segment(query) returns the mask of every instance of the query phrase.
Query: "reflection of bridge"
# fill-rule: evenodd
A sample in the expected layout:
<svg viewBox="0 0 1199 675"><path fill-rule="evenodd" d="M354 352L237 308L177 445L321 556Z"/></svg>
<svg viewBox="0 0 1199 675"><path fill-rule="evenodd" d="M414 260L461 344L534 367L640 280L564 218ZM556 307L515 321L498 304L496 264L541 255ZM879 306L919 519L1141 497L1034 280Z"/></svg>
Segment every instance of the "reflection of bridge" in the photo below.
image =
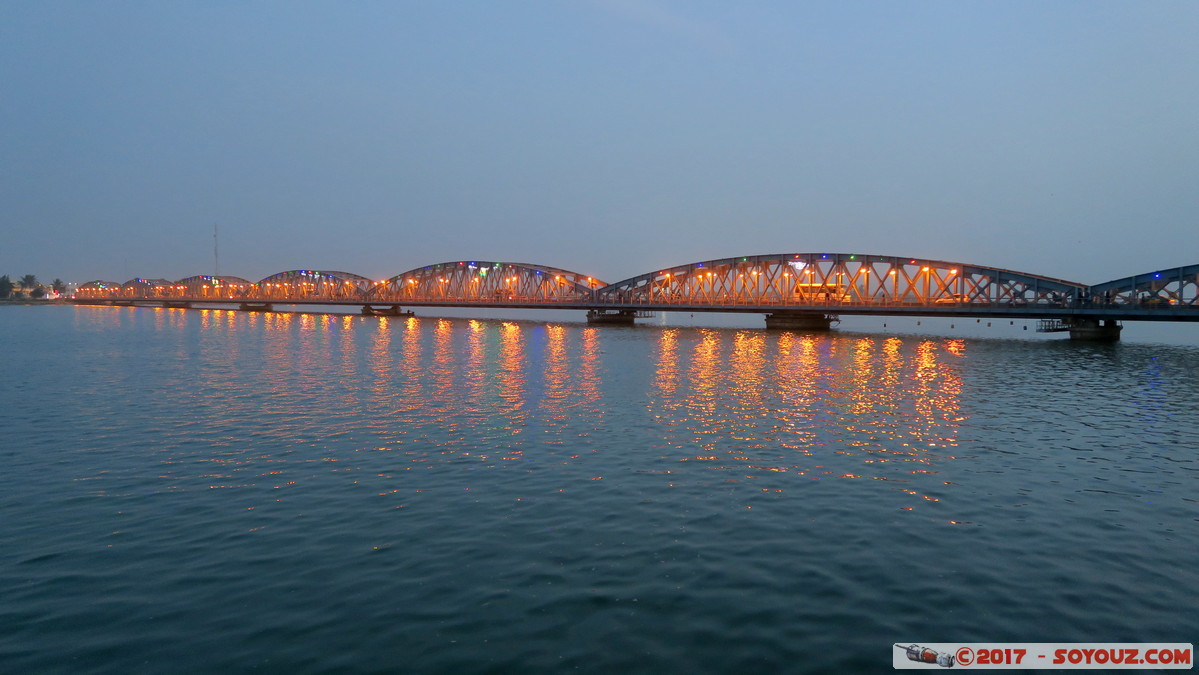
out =
<svg viewBox="0 0 1199 675"><path fill-rule="evenodd" d="M155 304L184 308L194 303L234 304L245 310L269 311L277 304L356 305L366 314L401 314L401 307L437 306L587 310L591 323L631 324L641 311L765 312L767 327L825 330L842 314L1038 318L1040 331L1070 331L1072 338L1118 339L1121 320L1199 321L1199 264L1157 271L1091 286L1039 275L959 263L876 255L793 253L709 260L658 270L609 285L589 275L528 263L457 261L425 266L376 282L353 273L318 270L294 270L273 275L255 283L238 277L195 276L173 282L162 279L134 279L124 283L95 281L80 286L75 302L111 304Z"/></svg>

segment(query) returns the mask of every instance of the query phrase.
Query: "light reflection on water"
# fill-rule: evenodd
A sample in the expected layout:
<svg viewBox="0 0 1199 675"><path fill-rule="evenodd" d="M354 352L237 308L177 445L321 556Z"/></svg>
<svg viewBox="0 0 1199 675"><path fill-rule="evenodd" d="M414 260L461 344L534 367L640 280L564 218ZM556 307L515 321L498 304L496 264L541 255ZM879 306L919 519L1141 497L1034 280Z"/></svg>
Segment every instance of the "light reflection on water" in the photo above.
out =
<svg viewBox="0 0 1199 675"><path fill-rule="evenodd" d="M0 658L23 672L97 662L97 672L157 667L303 670L395 670L719 670L868 671L889 668L891 643L899 639L1003 641L1183 641L1179 618L1199 597L1191 545L1198 531L1194 349L853 334L814 335L711 328L609 328L516 321L66 307L36 315L45 325L0 324L11 346L27 358L6 364L9 406L0 413L9 471L0 475L0 550L16 551L0 563L0 588L20 589L0 609L0 621L17 628L0 640ZM152 621L140 598L177 610ZM44 410L69 410L69 425Z"/></svg>
<svg viewBox="0 0 1199 675"><path fill-rule="evenodd" d="M940 499L910 487L912 474L937 474L936 465L951 459L962 417L959 408L961 381L953 360L965 356L962 341L921 341L905 354L900 339L863 337L845 339L822 336L736 331L699 330L692 333L693 345L689 351L679 329L667 329L659 332L654 392L647 409L663 428L664 447L680 450L678 461L698 462L717 472L741 472L748 481L770 472L815 480L835 478L888 481L891 490L929 502ZM901 508L912 511L914 503L909 499ZM783 486L760 489L782 492Z"/></svg>

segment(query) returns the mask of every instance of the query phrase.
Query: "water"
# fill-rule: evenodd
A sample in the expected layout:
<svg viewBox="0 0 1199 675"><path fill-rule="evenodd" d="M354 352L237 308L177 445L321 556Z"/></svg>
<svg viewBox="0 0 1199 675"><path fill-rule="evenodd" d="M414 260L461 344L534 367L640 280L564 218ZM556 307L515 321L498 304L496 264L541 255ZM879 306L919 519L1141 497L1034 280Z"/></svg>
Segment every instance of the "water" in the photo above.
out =
<svg viewBox="0 0 1199 675"><path fill-rule="evenodd" d="M853 333L810 335L705 327L603 327L536 321L312 316L129 308L15 307L1 309L0 415L0 667L3 672L135 673L178 672L714 672L889 672L894 642L1193 642L1199 628L1197 346Z"/></svg>

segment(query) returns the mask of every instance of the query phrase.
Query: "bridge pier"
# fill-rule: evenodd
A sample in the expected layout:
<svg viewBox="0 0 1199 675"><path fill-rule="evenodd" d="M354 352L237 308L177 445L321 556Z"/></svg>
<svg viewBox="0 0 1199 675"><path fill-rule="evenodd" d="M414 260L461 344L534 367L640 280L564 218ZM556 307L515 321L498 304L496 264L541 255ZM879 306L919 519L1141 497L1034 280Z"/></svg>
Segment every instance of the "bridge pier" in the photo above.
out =
<svg viewBox="0 0 1199 675"><path fill-rule="evenodd" d="M817 312L777 312L766 315L765 321L767 330L787 330L811 332L821 332L831 330L833 322L839 322L838 316Z"/></svg>
<svg viewBox="0 0 1199 675"><path fill-rule="evenodd" d="M189 301L172 301L168 300L163 302L163 307L168 308L189 309L192 307L192 303Z"/></svg>
<svg viewBox="0 0 1199 675"><path fill-rule="evenodd" d="M602 309L589 309L587 313L587 320L588 324L633 326L638 315L637 310L623 309L610 311Z"/></svg>
<svg viewBox="0 0 1199 675"><path fill-rule="evenodd" d="M1077 340L1114 342L1119 340L1122 328L1115 319L1107 319L1074 318L1068 321L1070 340Z"/></svg>
<svg viewBox="0 0 1199 675"><path fill-rule="evenodd" d="M259 303L245 302L239 304L239 310L249 312L269 312L273 311L273 307L271 303Z"/></svg>
<svg viewBox="0 0 1199 675"><path fill-rule="evenodd" d="M403 311L401 307L397 305L393 305L388 307L375 307L371 305L364 305L360 313L364 316L385 316L389 317L410 316L414 315L413 310Z"/></svg>

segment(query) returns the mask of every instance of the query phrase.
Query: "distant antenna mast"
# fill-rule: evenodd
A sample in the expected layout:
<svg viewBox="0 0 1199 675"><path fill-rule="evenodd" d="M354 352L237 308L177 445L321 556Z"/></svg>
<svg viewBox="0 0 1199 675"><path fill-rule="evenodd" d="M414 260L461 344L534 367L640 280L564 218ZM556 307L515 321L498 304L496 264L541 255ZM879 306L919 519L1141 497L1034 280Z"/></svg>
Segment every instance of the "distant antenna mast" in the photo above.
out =
<svg viewBox="0 0 1199 675"><path fill-rule="evenodd" d="M215 270L214 277L220 277L219 258L219 248L218 229L218 225L214 223L214 264Z"/></svg>

